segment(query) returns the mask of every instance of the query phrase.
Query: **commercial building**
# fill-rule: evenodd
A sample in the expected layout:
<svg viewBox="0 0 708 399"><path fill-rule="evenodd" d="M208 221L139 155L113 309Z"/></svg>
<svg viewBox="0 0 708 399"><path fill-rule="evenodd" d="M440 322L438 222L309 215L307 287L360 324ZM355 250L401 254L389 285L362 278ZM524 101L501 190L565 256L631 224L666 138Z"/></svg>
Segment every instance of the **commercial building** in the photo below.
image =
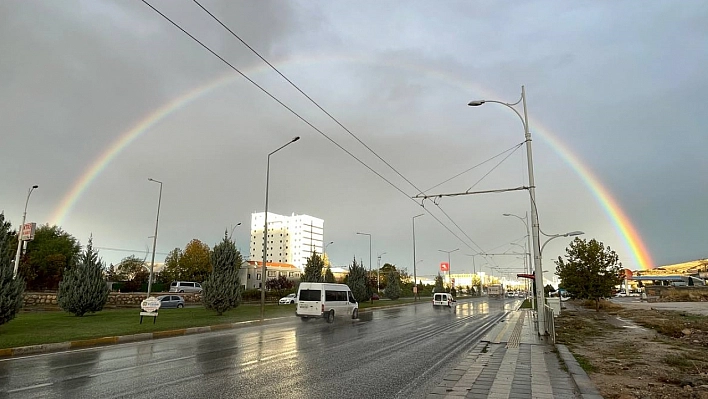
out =
<svg viewBox="0 0 708 399"><path fill-rule="evenodd" d="M323 220L307 215L298 215L284 216L268 212L268 226L266 260L267 264L274 263L283 263L293 265L303 271L308 258L315 252L323 254ZM251 226L250 249L250 260L263 260L263 247L264 212L252 213Z"/></svg>

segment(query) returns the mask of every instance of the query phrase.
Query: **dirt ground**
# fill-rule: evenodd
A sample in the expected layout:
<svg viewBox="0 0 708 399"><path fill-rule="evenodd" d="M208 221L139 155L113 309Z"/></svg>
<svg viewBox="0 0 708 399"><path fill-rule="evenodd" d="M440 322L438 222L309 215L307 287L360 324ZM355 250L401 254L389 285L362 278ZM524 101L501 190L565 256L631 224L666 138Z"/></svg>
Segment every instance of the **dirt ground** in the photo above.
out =
<svg viewBox="0 0 708 399"><path fill-rule="evenodd" d="M602 308L598 313L594 309L594 302L590 302L588 307L579 301L565 301L564 308L556 321L557 342L567 345L605 398L612 399L697 398L708 399L708 316L682 311L663 310L650 306L645 308L625 306L607 301L602 302Z"/></svg>

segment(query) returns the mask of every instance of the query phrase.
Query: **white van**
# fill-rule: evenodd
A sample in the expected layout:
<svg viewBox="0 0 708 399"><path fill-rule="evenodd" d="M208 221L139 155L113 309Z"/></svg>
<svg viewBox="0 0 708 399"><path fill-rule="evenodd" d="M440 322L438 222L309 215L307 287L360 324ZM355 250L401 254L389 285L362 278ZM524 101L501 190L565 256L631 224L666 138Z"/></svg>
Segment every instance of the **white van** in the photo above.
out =
<svg viewBox="0 0 708 399"><path fill-rule="evenodd" d="M195 282L179 281L175 281L170 284L169 292L176 293L202 293L202 288L200 284Z"/></svg>
<svg viewBox="0 0 708 399"><path fill-rule="evenodd" d="M300 284L297 295L297 300L296 315L303 320L311 318L323 318L329 323L333 322L335 316L342 316L347 315L354 319L358 319L358 303L354 297L349 287L344 284L337 284L304 282Z"/></svg>
<svg viewBox="0 0 708 399"><path fill-rule="evenodd" d="M433 302L432 300L433 307L446 306L450 308L456 306L456 302L454 298L451 294L447 293L435 293L433 297Z"/></svg>

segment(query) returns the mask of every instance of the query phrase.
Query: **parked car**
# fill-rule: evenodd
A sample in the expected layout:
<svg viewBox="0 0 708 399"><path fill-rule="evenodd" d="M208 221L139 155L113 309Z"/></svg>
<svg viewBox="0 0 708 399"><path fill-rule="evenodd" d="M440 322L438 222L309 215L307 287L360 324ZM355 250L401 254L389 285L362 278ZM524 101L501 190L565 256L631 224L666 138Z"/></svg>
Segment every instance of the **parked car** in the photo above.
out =
<svg viewBox="0 0 708 399"><path fill-rule="evenodd" d="M160 309L175 308L183 308L185 302L182 296L174 295L164 295L162 296L158 296L156 299L160 301L161 303Z"/></svg>
<svg viewBox="0 0 708 399"><path fill-rule="evenodd" d="M281 297L278 303L279 305L282 304L293 304L297 303L297 298L296 293L292 293L282 298Z"/></svg>
<svg viewBox="0 0 708 399"><path fill-rule="evenodd" d="M379 300L380 298L378 294L377 293L373 293L371 299L372 300Z"/></svg>
<svg viewBox="0 0 708 399"><path fill-rule="evenodd" d="M202 288L200 284L195 282L179 281L173 281L170 286L169 292L186 293L202 293Z"/></svg>

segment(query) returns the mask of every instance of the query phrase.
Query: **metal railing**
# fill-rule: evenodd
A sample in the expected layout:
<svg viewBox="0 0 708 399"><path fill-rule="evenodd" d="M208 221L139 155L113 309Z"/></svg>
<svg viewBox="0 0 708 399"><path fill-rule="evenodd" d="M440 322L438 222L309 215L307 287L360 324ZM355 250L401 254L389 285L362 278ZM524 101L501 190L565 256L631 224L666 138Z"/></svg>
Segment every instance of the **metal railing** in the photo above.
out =
<svg viewBox="0 0 708 399"><path fill-rule="evenodd" d="M544 305L545 326L545 330L551 340L551 342L555 343L556 333L555 335L555 331L554 310L548 304Z"/></svg>

